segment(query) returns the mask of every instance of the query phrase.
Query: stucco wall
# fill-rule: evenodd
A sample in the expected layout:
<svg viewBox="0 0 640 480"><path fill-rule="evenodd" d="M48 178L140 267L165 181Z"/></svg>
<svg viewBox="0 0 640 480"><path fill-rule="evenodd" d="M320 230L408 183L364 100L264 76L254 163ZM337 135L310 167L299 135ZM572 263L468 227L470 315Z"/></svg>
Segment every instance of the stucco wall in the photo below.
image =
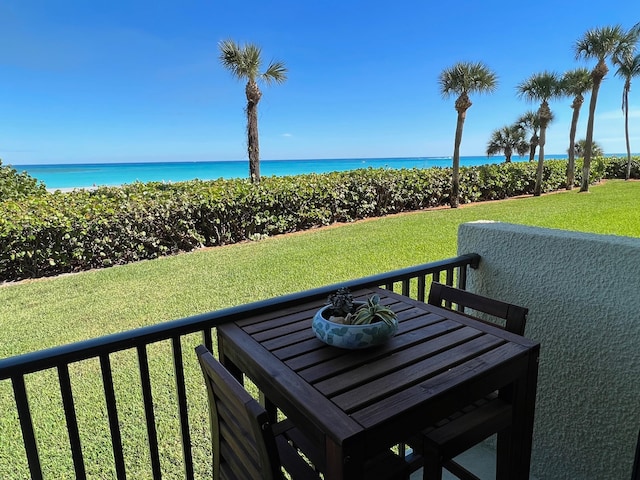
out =
<svg viewBox="0 0 640 480"><path fill-rule="evenodd" d="M468 290L528 307L530 311L525 335L542 342L531 474L540 480L630 479L634 449L640 422L640 239L615 236L589 234L490 222L474 222L461 225L458 237L458 253L478 253L481 257L479 268L469 272Z"/></svg>

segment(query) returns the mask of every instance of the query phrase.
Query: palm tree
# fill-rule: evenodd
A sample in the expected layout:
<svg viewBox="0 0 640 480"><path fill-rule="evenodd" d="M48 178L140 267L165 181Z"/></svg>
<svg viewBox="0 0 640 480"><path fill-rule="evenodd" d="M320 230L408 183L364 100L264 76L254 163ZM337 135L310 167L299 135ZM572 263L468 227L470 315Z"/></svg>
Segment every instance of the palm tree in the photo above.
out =
<svg viewBox="0 0 640 480"><path fill-rule="evenodd" d="M557 97L562 94L560 78L555 72L545 72L533 75L516 87L519 95L529 101L541 101L537 114L540 129L538 161L536 179L534 190L534 196L540 196L542 188L542 177L544 165L544 148L546 140L546 130L553 117L552 113L547 102L551 99Z"/></svg>
<svg viewBox="0 0 640 480"><path fill-rule="evenodd" d="M509 126L505 126L492 132L490 139L487 145L486 156L490 156L504 152L505 158L505 163L510 163L512 155L514 151L519 155L524 155L529 149L529 145L525 138L525 133L523 128L519 124L514 124Z"/></svg>
<svg viewBox="0 0 640 480"><path fill-rule="evenodd" d="M529 148L530 150L529 161L533 161L535 157L535 153L539 142L538 132L540 127L537 112L530 110L519 117L516 123L520 125L525 131L531 132L531 137L529 141Z"/></svg>
<svg viewBox="0 0 640 480"><path fill-rule="evenodd" d="M633 77L640 77L640 53L634 56L630 55L614 60L614 64L619 65L615 75L625 79L623 90L622 103L622 107L625 117L625 134L627 154L627 166L625 175L625 179L629 181L631 166L631 151L629 137L628 115L629 111L628 96L631 85L631 81Z"/></svg>
<svg viewBox="0 0 640 480"><path fill-rule="evenodd" d="M268 84L285 82L287 78L287 70L284 64L278 61L272 61L264 72L260 73L261 62L261 48L251 43L242 46L231 40L225 40L219 43L220 55L219 59L224 67L230 71L232 75L240 80L247 80L245 91L247 102L246 112L247 118L247 145L249 161L249 170L251 181L258 184L260 180L260 166L257 107L262 95L257 83L258 79Z"/></svg>
<svg viewBox="0 0 640 480"><path fill-rule="evenodd" d="M440 72L439 80L440 90L444 98L448 98L453 95L457 95L455 106L457 113L457 122L454 145L452 181L450 204L452 208L457 208L459 204L459 170L460 148L464 123L466 116L466 112L472 105L468 94L475 93L494 92L497 86L497 75L481 62L460 62Z"/></svg>
<svg viewBox="0 0 640 480"><path fill-rule="evenodd" d="M576 142L574 148L576 157L579 158L584 157L584 153L586 148L586 139L581 139ZM592 158L603 156L604 154L602 147L595 141L592 141L591 148Z"/></svg>
<svg viewBox="0 0 640 480"><path fill-rule="evenodd" d="M586 68L577 68L565 73L562 78L562 89L565 95L573 98L571 107L573 111L569 137L568 162L567 169L567 181L566 190L572 190L575 180L575 136L581 107L584 101L584 94L588 92L592 87L593 83L590 73Z"/></svg>
<svg viewBox="0 0 640 480"><path fill-rule="evenodd" d="M591 72L593 82L589 108L585 145L583 169L583 174L580 191L588 191L589 187L590 165L592 154L592 148L595 112L599 89L603 79L609 71L606 60L610 58L623 58L632 52L637 39L637 33L634 28L629 32L625 32L620 25L590 29L576 43L574 47L576 59L597 59L597 63Z"/></svg>

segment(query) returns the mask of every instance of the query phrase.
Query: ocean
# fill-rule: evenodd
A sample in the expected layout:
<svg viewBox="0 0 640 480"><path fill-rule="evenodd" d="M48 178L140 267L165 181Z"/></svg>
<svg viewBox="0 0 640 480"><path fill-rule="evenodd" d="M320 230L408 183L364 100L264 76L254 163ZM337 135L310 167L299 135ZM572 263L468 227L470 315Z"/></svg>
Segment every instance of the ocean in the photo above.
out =
<svg viewBox="0 0 640 480"><path fill-rule="evenodd" d="M95 186L114 186L138 182L178 182L196 179L207 180L222 178L248 178L248 161L239 161L165 162L126 163L12 165L16 170L23 171L42 182L51 190L60 189L83 188ZM390 168L394 169L413 168L451 167L451 157L416 157L414 158L384 158L293 160L261 160L261 176L282 176L352 170L362 168ZM460 159L461 166L473 166L504 162L504 157L467 156ZM511 161L527 161L528 157L513 156ZM550 155L545 158L566 158L566 155Z"/></svg>

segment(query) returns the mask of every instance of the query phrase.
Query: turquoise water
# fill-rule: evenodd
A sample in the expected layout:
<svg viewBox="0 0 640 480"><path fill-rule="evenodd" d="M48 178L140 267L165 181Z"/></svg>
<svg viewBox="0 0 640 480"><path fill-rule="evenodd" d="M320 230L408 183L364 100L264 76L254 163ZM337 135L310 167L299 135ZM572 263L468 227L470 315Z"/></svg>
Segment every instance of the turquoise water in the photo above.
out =
<svg viewBox="0 0 640 480"><path fill-rule="evenodd" d="M77 187L106 186L113 186L137 182L159 181L164 182L176 182L197 179L206 180L222 178L248 178L248 161L212 161L210 162L164 162L130 163L62 164L36 165L14 165L18 171L25 171L42 182L50 189L65 189ZM292 160L261 160L261 176L281 176L351 170L361 168L390 168L394 169L413 168L451 167L451 157L418 157L414 158L378 158L344 159ZM460 166L472 166L491 163L502 163L505 157L497 156L488 158L483 155L473 157L461 157ZM524 161L529 158L513 156L511 161ZM546 158L567 158L562 155L551 156Z"/></svg>

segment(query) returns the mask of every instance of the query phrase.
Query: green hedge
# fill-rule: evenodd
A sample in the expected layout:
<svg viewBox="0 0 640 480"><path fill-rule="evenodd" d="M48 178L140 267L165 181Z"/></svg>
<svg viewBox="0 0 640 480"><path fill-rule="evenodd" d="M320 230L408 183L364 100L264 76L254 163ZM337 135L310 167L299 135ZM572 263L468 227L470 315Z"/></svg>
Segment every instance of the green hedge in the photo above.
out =
<svg viewBox="0 0 640 480"><path fill-rule="evenodd" d="M31 196L38 196L46 194L46 186L25 172L19 172L11 166L2 164L2 160L0 158L0 201L19 200Z"/></svg>
<svg viewBox="0 0 640 480"><path fill-rule="evenodd" d="M370 168L353 171L283 177L265 177L257 187L246 180L189 181L172 184L154 183L137 183L120 187L103 187L92 191L82 190L66 193L59 192L5 200L0 205L0 281L11 281L110 266L191 250L203 246L215 246L371 217L447 205L449 200L451 168L391 170ZM536 163L526 162L461 168L461 204L533 193ZM545 163L543 186L545 192L565 188L566 161L552 160ZM591 182L607 177L624 176L624 159L597 159L592 163ZM638 178L640 163L636 157L633 173ZM576 183L580 181L581 169L579 165Z"/></svg>

